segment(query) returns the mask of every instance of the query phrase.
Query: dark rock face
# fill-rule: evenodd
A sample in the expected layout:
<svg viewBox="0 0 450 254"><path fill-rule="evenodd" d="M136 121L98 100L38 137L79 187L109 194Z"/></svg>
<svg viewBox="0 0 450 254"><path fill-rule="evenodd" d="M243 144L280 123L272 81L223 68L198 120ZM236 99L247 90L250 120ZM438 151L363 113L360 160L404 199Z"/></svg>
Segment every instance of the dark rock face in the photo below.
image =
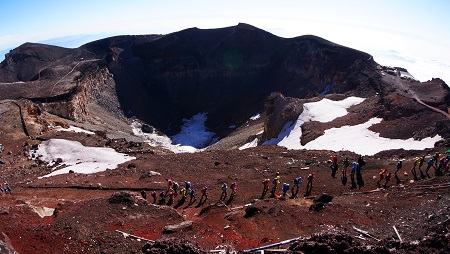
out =
<svg viewBox="0 0 450 254"><path fill-rule="evenodd" d="M360 86L371 86L378 77L373 71L376 64L368 54L338 45L314 36L303 36L285 39L246 24L240 24L233 27L205 30L193 28L166 35L132 36L123 36L113 37L89 43L77 49L68 49L36 44L24 44L8 54L0 69L0 82L8 83L0 88L9 89L10 93L3 93L4 99L21 97L32 98L41 102L69 100L78 108L89 102L84 98L89 96L100 101L101 89L97 86L107 77L91 74L105 71L114 78L106 84L113 84L120 103L120 107L127 116L134 115L167 134L175 133L180 129L181 120L202 112L208 112L207 127L221 137L231 131L227 126L241 124L257 112L261 112L265 99L273 92L280 92L286 96L303 97L321 93L326 90L333 92L344 92ZM82 114L90 114L86 108L76 113L55 112L65 117L83 120ZM16 92L19 85L28 92L24 94ZM80 92L86 95L71 99ZM26 82L19 84L9 84L18 81Z"/></svg>

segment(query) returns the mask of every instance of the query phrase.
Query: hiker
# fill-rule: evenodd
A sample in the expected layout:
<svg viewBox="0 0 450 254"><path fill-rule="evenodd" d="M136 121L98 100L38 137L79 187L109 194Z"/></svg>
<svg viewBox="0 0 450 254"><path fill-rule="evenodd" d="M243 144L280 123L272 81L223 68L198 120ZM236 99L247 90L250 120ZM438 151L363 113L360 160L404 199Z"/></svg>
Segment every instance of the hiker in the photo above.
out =
<svg viewBox="0 0 450 254"><path fill-rule="evenodd" d="M203 204L204 203L205 203L208 198L207 189L208 191L208 186L204 186L201 190L202 195L200 201L199 200L199 205Z"/></svg>
<svg viewBox="0 0 450 254"><path fill-rule="evenodd" d="M299 191L299 187L302 182L302 178L300 177L296 177L298 178L295 178L293 182L294 182L294 184L291 190L292 194L291 199L293 199L297 197Z"/></svg>
<svg viewBox="0 0 450 254"><path fill-rule="evenodd" d="M433 156L434 161L435 163L434 167L437 168L440 156L440 152L436 152Z"/></svg>
<svg viewBox="0 0 450 254"><path fill-rule="evenodd" d="M390 180L391 176L391 173L386 172L385 175L385 179L384 188L387 188L387 185Z"/></svg>
<svg viewBox="0 0 450 254"><path fill-rule="evenodd" d="M426 177L421 169L422 166L425 160L425 155L423 155L420 160L419 162L418 169L419 170L421 179L425 179Z"/></svg>
<svg viewBox="0 0 450 254"><path fill-rule="evenodd" d="M360 188L364 187L364 179L363 181L361 170L357 170L356 173L356 181L359 189L362 189Z"/></svg>
<svg viewBox="0 0 450 254"><path fill-rule="evenodd" d="M175 193L174 189L171 188L168 193L169 199L167 203L170 207L171 204L173 204L175 195Z"/></svg>
<svg viewBox="0 0 450 254"><path fill-rule="evenodd" d="M307 196L311 195L312 190L313 186L313 182L315 173L313 171L312 173L308 175L307 180L308 182L307 183L305 196Z"/></svg>
<svg viewBox="0 0 450 254"><path fill-rule="evenodd" d="M195 191L194 189L190 188L189 193L190 198L189 205L193 204L196 200Z"/></svg>
<svg viewBox="0 0 450 254"><path fill-rule="evenodd" d="M173 185L174 197L178 196L177 195L177 193L179 186L179 184L175 181L173 181Z"/></svg>
<svg viewBox="0 0 450 254"><path fill-rule="evenodd" d="M7 193L12 194L12 191L9 185L8 185L4 188L4 192Z"/></svg>
<svg viewBox="0 0 450 254"><path fill-rule="evenodd" d="M332 165L330 167L332 171L331 175L334 179L335 178L337 177L335 176L338 170L338 158L336 154L332 157Z"/></svg>
<svg viewBox="0 0 450 254"><path fill-rule="evenodd" d="M352 169L351 174L350 172L351 181L351 185L350 189L356 189L355 175L358 170L359 166L357 162L353 162Z"/></svg>
<svg viewBox="0 0 450 254"><path fill-rule="evenodd" d="M227 195L227 184L225 183L223 183L221 187L222 191L222 193L220 197L220 200L223 201L226 199Z"/></svg>
<svg viewBox="0 0 450 254"><path fill-rule="evenodd" d="M159 205L160 203L160 205L165 204L166 200L165 201L166 194L164 190L161 190L160 195L159 193L160 199Z"/></svg>
<svg viewBox="0 0 450 254"><path fill-rule="evenodd" d="M361 170L362 168L365 164L366 163L362 155L360 155L358 159L358 163L359 167L358 170Z"/></svg>
<svg viewBox="0 0 450 254"><path fill-rule="evenodd" d="M278 184L282 183L281 182L280 173L278 172L276 172L276 176L273 180L273 182L272 180L273 186L271 192L271 197L275 197L275 194Z"/></svg>
<svg viewBox="0 0 450 254"><path fill-rule="evenodd" d="M237 187L237 183L236 182L232 182L230 186L230 187L232 191L231 196L234 196L236 193Z"/></svg>
<svg viewBox="0 0 450 254"><path fill-rule="evenodd" d="M417 176L416 172L416 168L420 163L420 158L418 157L416 157L413 162L413 167L411 168L411 172L413 176L414 180L416 180L416 181L420 179Z"/></svg>
<svg viewBox="0 0 450 254"><path fill-rule="evenodd" d="M347 177L347 168L349 167L350 163L348 159L348 158L347 156L343 162L343 166L344 166L342 170L342 173L343 177Z"/></svg>
<svg viewBox="0 0 450 254"><path fill-rule="evenodd" d="M447 158L447 162L444 170L444 174L447 175L449 174L450 168L450 155L448 155Z"/></svg>
<svg viewBox="0 0 450 254"><path fill-rule="evenodd" d="M189 193L189 192L191 188L191 183L188 181L184 181L185 183L185 188L188 193Z"/></svg>
<svg viewBox="0 0 450 254"><path fill-rule="evenodd" d="M157 195L156 191L152 191L151 194L151 195L153 199L153 204L155 204L156 203Z"/></svg>
<svg viewBox="0 0 450 254"><path fill-rule="evenodd" d="M167 187L167 192L168 194L169 190L173 188L173 180L171 179L166 179L168 189Z"/></svg>
<svg viewBox="0 0 450 254"><path fill-rule="evenodd" d="M338 163L338 158L336 154L334 155L333 155L332 159L332 163L333 165L337 165Z"/></svg>
<svg viewBox="0 0 450 254"><path fill-rule="evenodd" d="M446 168L445 167L446 162L446 158L445 157L441 159L438 165L438 167L436 167L435 174L437 176L442 176L443 174L442 169Z"/></svg>
<svg viewBox="0 0 450 254"><path fill-rule="evenodd" d="M141 190L141 196L144 198L142 199L147 199L147 198L145 190Z"/></svg>
<svg viewBox="0 0 450 254"><path fill-rule="evenodd" d="M186 199L186 197L187 193L185 188L182 188L180 191L181 199Z"/></svg>
<svg viewBox="0 0 450 254"><path fill-rule="evenodd" d="M431 177L428 173L429 169L432 167L434 167L434 159L432 158L430 158L427 163L427 167L425 171L426 176L429 178L431 178Z"/></svg>
<svg viewBox="0 0 450 254"><path fill-rule="evenodd" d="M396 183L397 185L401 183L401 181L398 176L398 172L402 167L402 162L400 159L397 163L395 173Z"/></svg>
<svg viewBox="0 0 450 254"><path fill-rule="evenodd" d="M284 183L283 186L282 191L283 193L281 199L284 200L285 200L286 194L289 189L290 185L286 183Z"/></svg>
<svg viewBox="0 0 450 254"><path fill-rule="evenodd" d="M382 169L384 168L380 169L379 174L379 181L378 179L377 184L378 188L381 188L381 185L380 184L382 180L384 180L386 173L386 169Z"/></svg>
<svg viewBox="0 0 450 254"><path fill-rule="evenodd" d="M263 185L263 191L261 197L261 199L264 198L264 197L266 194L269 188L269 185L270 179L266 178L268 179L265 179L262 181Z"/></svg>

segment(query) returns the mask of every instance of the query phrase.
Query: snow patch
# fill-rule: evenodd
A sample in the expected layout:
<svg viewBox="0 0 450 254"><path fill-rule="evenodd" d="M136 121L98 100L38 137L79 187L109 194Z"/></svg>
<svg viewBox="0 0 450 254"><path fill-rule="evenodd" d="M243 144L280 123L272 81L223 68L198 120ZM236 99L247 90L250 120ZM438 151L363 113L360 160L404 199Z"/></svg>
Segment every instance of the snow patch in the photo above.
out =
<svg viewBox="0 0 450 254"><path fill-rule="evenodd" d="M240 150L242 150L253 147L257 147L258 143L258 138L255 138L253 141L249 142L238 148Z"/></svg>
<svg viewBox="0 0 450 254"><path fill-rule="evenodd" d="M179 134L172 136L172 143L178 145L183 146L187 146L199 149L204 148L211 144L215 141L214 139L215 133L207 131L205 124L207 117L207 113L200 113L195 115L190 119L183 119L182 121L183 125Z"/></svg>
<svg viewBox="0 0 450 254"><path fill-rule="evenodd" d="M303 112L301 115L304 122L311 121L328 122L332 121L337 118L347 115L347 108L351 107L351 106L359 104L365 100L365 98L353 97L349 97L340 101L336 101L330 100L325 98L320 101L316 102L306 103L303 106Z"/></svg>
<svg viewBox="0 0 450 254"><path fill-rule="evenodd" d="M91 147L85 147L80 142L61 139L51 139L41 143L38 150L36 150L36 154L43 157L41 159L47 162L52 163L61 157L63 165L64 163L67 167L55 171L42 177L56 176L56 175L68 173L72 170L77 173L89 174L104 171L107 169L115 169L120 164L135 159L135 157L131 157L126 154L118 153L113 148Z"/></svg>
<svg viewBox="0 0 450 254"><path fill-rule="evenodd" d="M427 148L434 147L434 143L442 139L439 135L427 138L417 141L412 138L404 140L398 139L391 139L380 137L380 134L369 130L368 128L373 125L381 122L382 118L373 118L362 124L351 126L345 126L338 128L327 129L323 135L303 146L301 143L302 132L301 127L306 121L312 121L329 122L336 118L347 114L346 108L364 101L364 98L350 97L344 100L335 102L325 99L318 102L306 103L303 112L294 123L288 122L284 127L280 134L277 138L266 141L263 145L276 145L283 146L289 149L331 150L333 151L348 150L363 155L373 155L381 151L395 149L412 149L421 150Z"/></svg>
<svg viewBox="0 0 450 254"><path fill-rule="evenodd" d="M60 126L49 126L49 128L54 130L59 131L73 132L80 133L94 134L96 133L86 130L85 130L81 128L73 126L69 126L68 128L64 128Z"/></svg>
<svg viewBox="0 0 450 254"><path fill-rule="evenodd" d="M30 206L35 213L36 213L42 218L49 216L53 216L53 214L55 210L54 208L43 207L39 207L30 205Z"/></svg>
<svg viewBox="0 0 450 254"><path fill-rule="evenodd" d="M255 115L251 117L250 116L250 120L254 120L252 121L259 119L261 116L259 113Z"/></svg>
<svg viewBox="0 0 450 254"><path fill-rule="evenodd" d="M218 141L214 139L215 133L207 131L205 124L207 117L207 113L200 113L195 115L190 119L182 119L183 125L180 132L176 135L169 137L153 133L145 133L141 131L142 123L135 121L131 125L134 135L141 137L151 146L156 147L162 147L177 153L189 152L191 153L201 151L206 147Z"/></svg>

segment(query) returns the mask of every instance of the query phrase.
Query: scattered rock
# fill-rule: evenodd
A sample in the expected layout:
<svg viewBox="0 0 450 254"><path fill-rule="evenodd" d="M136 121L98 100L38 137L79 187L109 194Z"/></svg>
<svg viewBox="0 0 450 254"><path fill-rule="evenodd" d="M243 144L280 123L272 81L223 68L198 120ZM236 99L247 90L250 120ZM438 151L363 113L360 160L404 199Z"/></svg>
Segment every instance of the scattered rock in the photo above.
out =
<svg viewBox="0 0 450 254"><path fill-rule="evenodd" d="M152 133L154 132L154 128L152 126L145 124L144 124L141 129L144 133Z"/></svg>
<svg viewBox="0 0 450 254"><path fill-rule="evenodd" d="M159 173L154 171L150 171L148 172L147 172L141 175L139 179L140 180L141 180L152 177L153 176L162 175Z"/></svg>
<svg viewBox="0 0 450 254"><path fill-rule="evenodd" d="M333 197L334 196L324 193L320 194L320 195L315 197L313 201L315 202L328 203L332 201Z"/></svg>
<svg viewBox="0 0 450 254"><path fill-rule="evenodd" d="M184 221L182 222L177 224L167 225L164 227L163 232L164 234L168 234L183 231L192 229L193 221Z"/></svg>
<svg viewBox="0 0 450 254"><path fill-rule="evenodd" d="M104 131L98 130L94 132L97 136L102 138L105 139L107 138L107 134L106 131Z"/></svg>
<svg viewBox="0 0 450 254"><path fill-rule="evenodd" d="M174 239L168 239L157 241L153 244L147 243L142 248L142 254L163 254L175 253L198 254L206 254L207 252L191 242L187 240L182 239L178 239L172 238Z"/></svg>
<svg viewBox="0 0 450 254"><path fill-rule="evenodd" d="M262 212L262 209L254 206L249 206L245 209L245 213L244 218L249 218L253 216L258 213Z"/></svg>
<svg viewBox="0 0 450 254"><path fill-rule="evenodd" d="M131 205L131 204L135 203L136 199L136 194L132 192L128 191L119 191L121 192L116 192L111 195L113 196L109 198L108 201L110 203L127 204Z"/></svg>
<svg viewBox="0 0 450 254"><path fill-rule="evenodd" d="M136 168L136 164L134 163L129 163L127 166L127 168L131 169L132 168Z"/></svg>

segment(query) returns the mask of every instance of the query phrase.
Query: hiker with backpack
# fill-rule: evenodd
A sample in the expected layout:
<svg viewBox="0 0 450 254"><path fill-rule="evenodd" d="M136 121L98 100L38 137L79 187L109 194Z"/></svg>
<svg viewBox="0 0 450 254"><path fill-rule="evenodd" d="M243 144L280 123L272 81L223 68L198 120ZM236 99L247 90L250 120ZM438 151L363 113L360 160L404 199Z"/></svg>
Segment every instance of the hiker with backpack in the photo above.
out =
<svg viewBox="0 0 450 254"><path fill-rule="evenodd" d="M161 190L159 195L160 199L159 204L162 205L166 203L166 194L164 190Z"/></svg>
<svg viewBox="0 0 450 254"><path fill-rule="evenodd" d="M237 188L237 184L236 182L232 182L230 186L231 191L232 189L231 197L234 197L236 193Z"/></svg>
<svg viewBox="0 0 450 254"><path fill-rule="evenodd" d="M156 204L157 196L156 190L155 192L154 189L151 193L151 197L153 198L153 204Z"/></svg>
<svg viewBox="0 0 450 254"><path fill-rule="evenodd" d="M403 161L399 160L396 165L395 175L396 181L396 183L397 185L401 183L401 181L398 176L398 172L402 167L402 162Z"/></svg>
<svg viewBox="0 0 450 254"><path fill-rule="evenodd" d="M195 190L191 188L189 190L189 194L190 198L189 205L192 205L196 200Z"/></svg>
<svg viewBox="0 0 450 254"><path fill-rule="evenodd" d="M226 183L223 183L221 187L222 192L219 200L224 201L226 199L227 195L227 188L228 188Z"/></svg>
<svg viewBox="0 0 450 254"><path fill-rule="evenodd" d="M281 199L284 200L286 199L286 194L289 189L290 185L286 183L284 183L283 186L282 191L282 195Z"/></svg>
<svg viewBox="0 0 450 254"><path fill-rule="evenodd" d="M385 182L383 188L385 188L386 190L387 186L388 182L389 182L391 177L391 173L387 172L385 174Z"/></svg>
<svg viewBox="0 0 450 254"><path fill-rule="evenodd" d="M177 193L179 186L179 184L175 181L173 181L173 185L174 197L176 197L178 193Z"/></svg>
<svg viewBox="0 0 450 254"><path fill-rule="evenodd" d="M423 155L420 160L419 162L418 169L419 170L421 179L425 179L426 177L421 169L422 166L425 160L425 155Z"/></svg>
<svg viewBox="0 0 450 254"><path fill-rule="evenodd" d="M352 166L352 170L350 174L351 180L351 186L350 188L351 190L356 189L357 184L356 186L355 176L357 171L358 171L359 165L357 162L353 162Z"/></svg>
<svg viewBox="0 0 450 254"><path fill-rule="evenodd" d="M300 177L296 177L298 178L295 178L293 182L294 182L294 186L293 184L291 191L292 192L291 199L293 199L297 197L299 191L299 187L302 182L302 178Z"/></svg>
<svg viewBox="0 0 450 254"><path fill-rule="evenodd" d="M270 179L266 178L268 179L265 179L262 181L263 185L263 191L261 197L261 199L264 198L264 197L266 194L269 188Z"/></svg>
<svg viewBox="0 0 450 254"><path fill-rule="evenodd" d="M280 173L278 172L276 172L276 177L272 180L273 186L271 192L271 196L269 197L275 197L275 194L277 187L281 182Z"/></svg>
<svg viewBox="0 0 450 254"><path fill-rule="evenodd" d="M345 185L346 187L347 179L347 168L349 167L350 163L348 159L348 158L347 156L343 162L343 167L342 172L341 181L344 187Z"/></svg>
<svg viewBox="0 0 450 254"><path fill-rule="evenodd" d="M440 152L435 152L434 156L433 154L433 159L435 163L434 166L436 168L437 168L440 157Z"/></svg>
<svg viewBox="0 0 450 254"><path fill-rule="evenodd" d="M380 186L381 181L385 180L386 170L387 169L382 169L384 168L380 169L379 174L379 181L378 179L377 184L378 188L381 188L381 184Z"/></svg>
<svg viewBox="0 0 450 254"><path fill-rule="evenodd" d="M428 173L429 169L432 167L434 167L434 159L432 158L430 158L427 163L427 168L425 169L425 173L428 178L432 178L431 177Z"/></svg>
<svg viewBox="0 0 450 254"><path fill-rule="evenodd" d="M205 203L208 198L208 192L207 194L208 186L204 186L201 190L202 195L200 201L199 200L199 205L203 204L204 203Z"/></svg>
<svg viewBox="0 0 450 254"><path fill-rule="evenodd" d="M310 196L312 191L313 186L313 182L315 174L313 171L312 173L308 175L307 179L307 183L305 196Z"/></svg>
<svg viewBox="0 0 450 254"><path fill-rule="evenodd" d="M188 181L184 181L185 183L185 188L187 193L189 193L191 188L191 183Z"/></svg>
<svg viewBox="0 0 450 254"><path fill-rule="evenodd" d="M411 172L413 176L413 179L417 181L418 180L420 179L417 176L416 172L416 168L420 163L420 158L418 157L416 157L413 162L413 167L411 168Z"/></svg>

